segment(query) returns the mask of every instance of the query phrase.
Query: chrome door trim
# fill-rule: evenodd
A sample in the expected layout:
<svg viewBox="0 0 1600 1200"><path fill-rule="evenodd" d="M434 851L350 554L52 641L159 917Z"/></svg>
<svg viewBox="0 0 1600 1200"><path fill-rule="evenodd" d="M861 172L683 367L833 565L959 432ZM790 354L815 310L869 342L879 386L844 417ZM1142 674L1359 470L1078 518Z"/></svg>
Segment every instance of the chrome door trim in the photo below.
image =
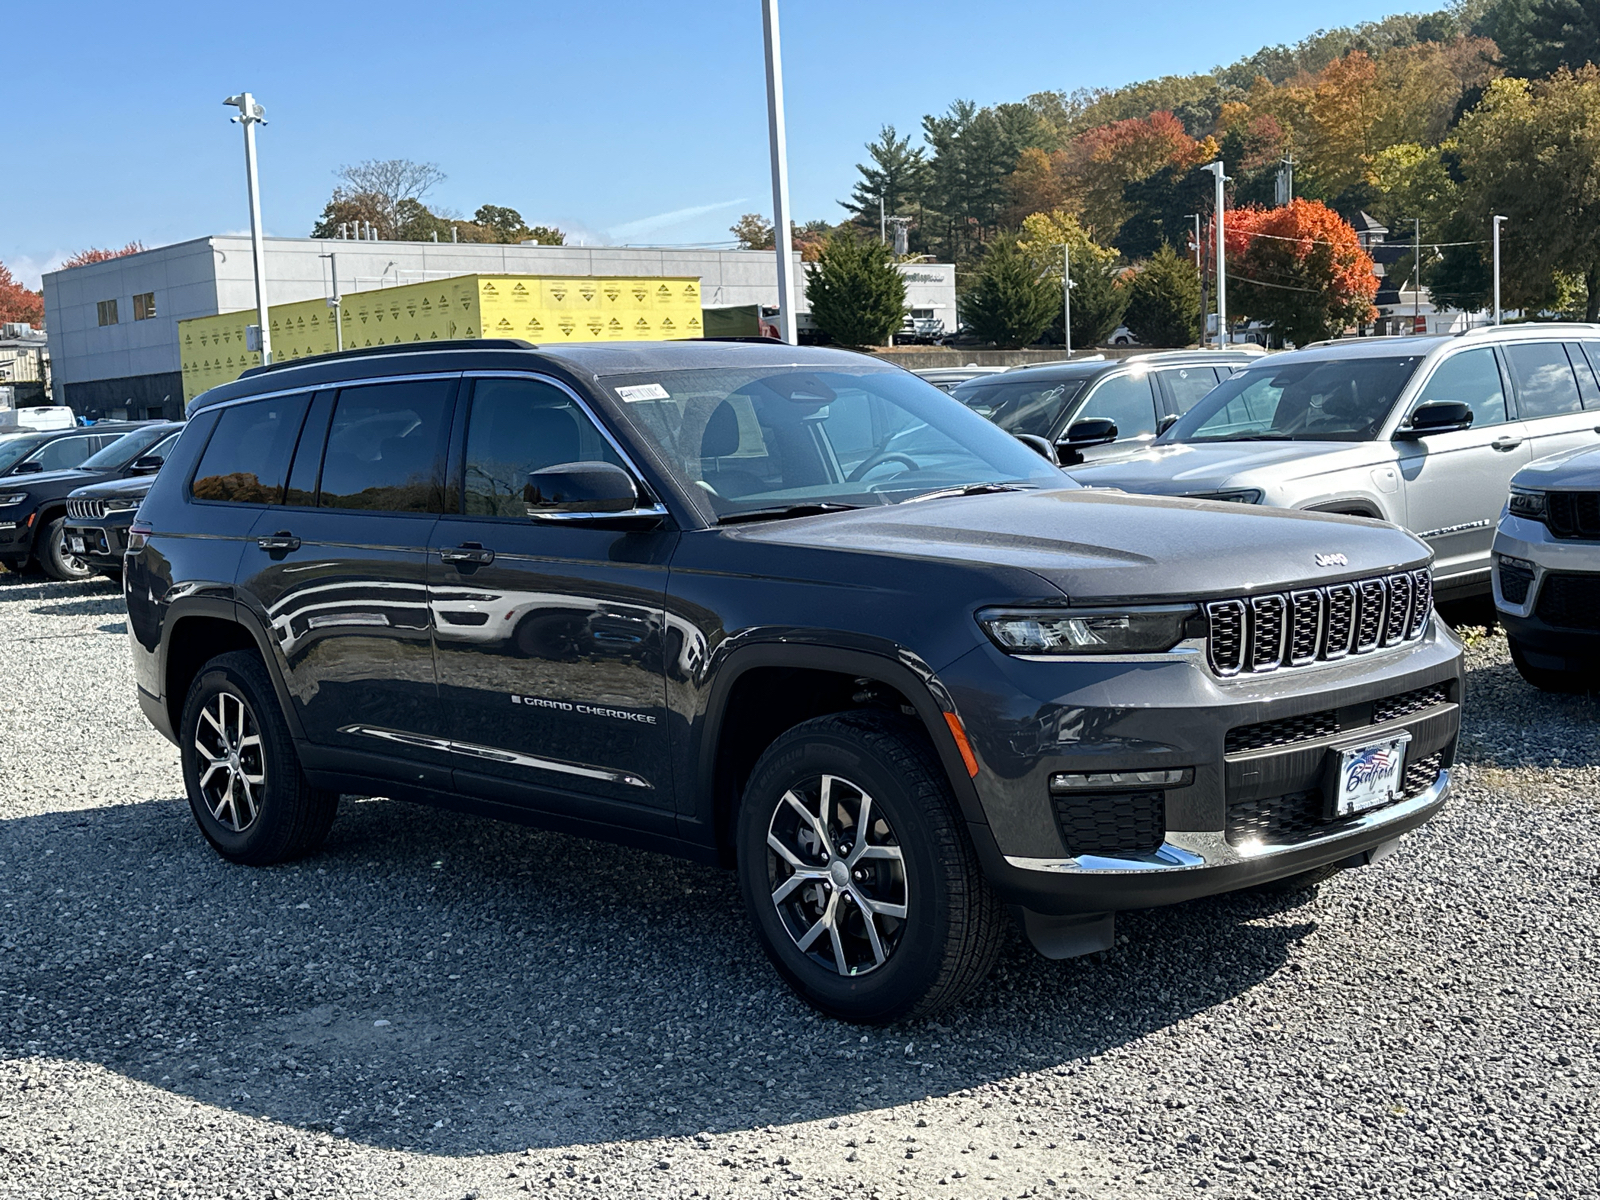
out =
<svg viewBox="0 0 1600 1200"><path fill-rule="evenodd" d="M488 746L362 724L353 724L339 728L339 733L364 736L386 741L475 759L520 766L649 790L653 790L653 785L642 777L632 773L538 757Z"/></svg>

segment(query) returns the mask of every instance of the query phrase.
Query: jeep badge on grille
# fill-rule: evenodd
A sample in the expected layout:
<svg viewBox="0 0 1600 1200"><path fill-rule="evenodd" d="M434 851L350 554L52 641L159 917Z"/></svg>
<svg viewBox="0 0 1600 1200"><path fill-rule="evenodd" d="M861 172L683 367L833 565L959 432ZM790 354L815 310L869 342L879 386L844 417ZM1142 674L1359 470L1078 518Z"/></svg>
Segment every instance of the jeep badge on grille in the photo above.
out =
<svg viewBox="0 0 1600 1200"><path fill-rule="evenodd" d="M1319 553L1314 556L1317 567L1342 567L1348 565L1347 557L1343 554L1339 553L1325 554Z"/></svg>

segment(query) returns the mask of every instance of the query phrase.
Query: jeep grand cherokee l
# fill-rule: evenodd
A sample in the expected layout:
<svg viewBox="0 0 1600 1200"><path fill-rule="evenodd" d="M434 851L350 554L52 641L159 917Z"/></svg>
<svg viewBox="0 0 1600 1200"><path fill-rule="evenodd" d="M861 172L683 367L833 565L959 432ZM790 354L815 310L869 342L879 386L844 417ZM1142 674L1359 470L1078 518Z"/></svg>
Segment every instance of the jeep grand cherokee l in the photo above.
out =
<svg viewBox="0 0 1600 1200"><path fill-rule="evenodd" d="M139 702L152 723L179 745L191 809L204 836L229 860L266 864L310 852L328 830L340 792L408 798L643 846L736 868L753 923L776 969L813 1005L845 1018L881 1022L937 1010L977 984L995 961L1008 909L1041 952L1060 958L1109 946L1115 913L1371 861L1444 804L1459 722L1461 651L1432 614L1427 548L1404 531L1359 520L1082 489L1011 436L911 374L846 351L717 342L534 347L489 341L338 355L272 366L204 394L133 525L124 576Z"/></svg>

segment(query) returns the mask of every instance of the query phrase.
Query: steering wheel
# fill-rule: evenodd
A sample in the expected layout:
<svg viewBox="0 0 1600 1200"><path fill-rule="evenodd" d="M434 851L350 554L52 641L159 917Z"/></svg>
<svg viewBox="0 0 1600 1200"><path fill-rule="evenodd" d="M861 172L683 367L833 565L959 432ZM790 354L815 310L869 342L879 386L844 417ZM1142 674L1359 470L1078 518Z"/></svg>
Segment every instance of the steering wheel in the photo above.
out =
<svg viewBox="0 0 1600 1200"><path fill-rule="evenodd" d="M873 469L886 462L898 462L913 470L920 469L920 464L908 455L900 452L882 451L870 456L855 468L847 477L847 482L858 482Z"/></svg>

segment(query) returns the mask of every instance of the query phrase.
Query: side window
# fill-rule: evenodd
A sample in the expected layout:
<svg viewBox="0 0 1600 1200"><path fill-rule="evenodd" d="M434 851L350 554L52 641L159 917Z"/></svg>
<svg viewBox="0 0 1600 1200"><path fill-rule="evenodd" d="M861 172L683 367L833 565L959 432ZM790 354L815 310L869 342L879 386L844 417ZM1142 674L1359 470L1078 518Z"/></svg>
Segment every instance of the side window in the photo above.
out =
<svg viewBox="0 0 1600 1200"><path fill-rule="evenodd" d="M1453 401L1466 403L1473 411L1473 428L1504 423L1507 419L1507 408L1500 374L1492 349L1480 348L1455 354L1445 359L1438 365L1418 396L1416 404L1438 401Z"/></svg>
<svg viewBox="0 0 1600 1200"><path fill-rule="evenodd" d="M1218 381L1218 374L1214 368L1207 366L1197 366L1168 370L1161 373L1172 398L1173 412L1177 415L1183 415L1199 400L1215 387Z"/></svg>
<svg viewBox="0 0 1600 1200"><path fill-rule="evenodd" d="M559 464L574 462L608 462L622 467L622 461L587 415L562 389L536 380L486 379L475 382L468 422L463 487L467 514L527 518L524 494L528 473Z"/></svg>
<svg viewBox="0 0 1600 1200"><path fill-rule="evenodd" d="M203 453L190 490L198 500L251 504L278 503L287 472L290 457L310 397L302 395L245 403L224 410Z"/></svg>
<svg viewBox="0 0 1600 1200"><path fill-rule="evenodd" d="M1073 421L1089 418L1109 417L1116 423L1119 439L1154 433L1156 421L1151 381L1146 374L1113 376L1103 381L1095 388Z"/></svg>
<svg viewBox="0 0 1600 1200"><path fill-rule="evenodd" d="M334 393L330 391L320 391L313 400L299 438L283 499L284 504L293 506L316 507L317 484L326 442L326 436L333 405Z"/></svg>
<svg viewBox="0 0 1600 1200"><path fill-rule="evenodd" d="M1508 344L1504 349L1516 387L1519 415L1524 418L1538 418L1582 410L1582 405L1573 368L1565 350L1559 342Z"/></svg>
<svg viewBox="0 0 1600 1200"><path fill-rule="evenodd" d="M72 469L84 462L94 451L93 439L89 437L64 437L48 442L31 456L30 461L38 462L45 472Z"/></svg>
<svg viewBox="0 0 1600 1200"><path fill-rule="evenodd" d="M436 513L442 511L442 460L454 381L434 380L375 384L340 390L334 406L321 472L318 495L318 507L379 511Z"/></svg>
<svg viewBox="0 0 1600 1200"><path fill-rule="evenodd" d="M1591 359L1593 351L1600 350L1600 344L1590 343L1590 355L1586 356L1584 347L1575 341L1564 344L1577 376L1581 401L1586 410L1600 409L1600 383L1597 379Z"/></svg>

